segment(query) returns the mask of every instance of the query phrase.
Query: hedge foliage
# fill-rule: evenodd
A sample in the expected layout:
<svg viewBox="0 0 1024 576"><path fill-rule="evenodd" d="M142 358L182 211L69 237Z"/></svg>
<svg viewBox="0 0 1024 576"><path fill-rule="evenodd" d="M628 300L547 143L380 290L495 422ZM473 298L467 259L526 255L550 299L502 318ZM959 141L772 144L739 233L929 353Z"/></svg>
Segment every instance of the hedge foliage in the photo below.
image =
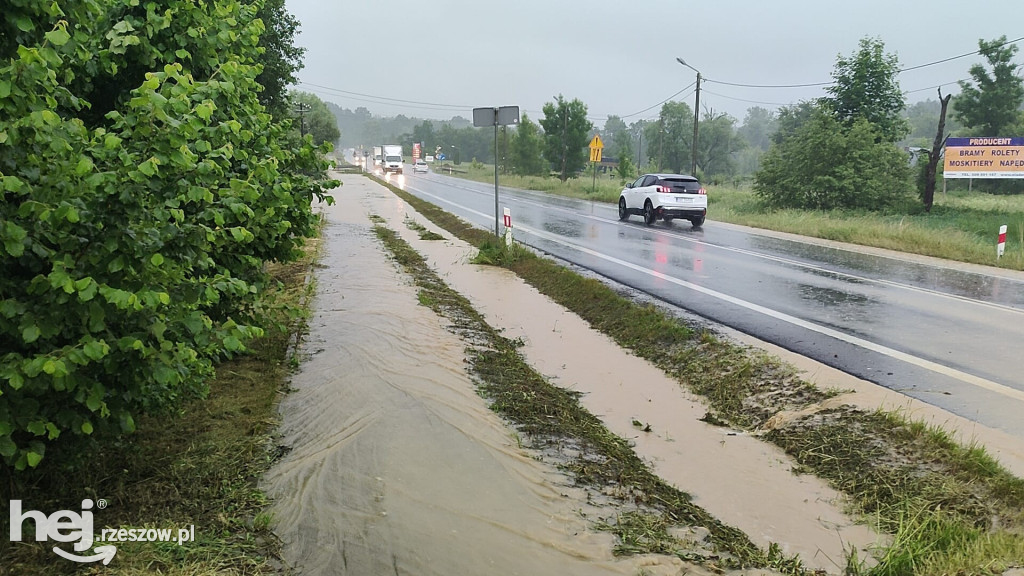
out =
<svg viewBox="0 0 1024 576"><path fill-rule="evenodd" d="M789 135L773 144L761 160L761 168L755 176L754 191L770 207L821 210L844 209L860 209L877 211L906 204L911 197L909 156L895 145L884 140L875 125L860 117L846 126L827 110L813 109L806 120Z"/></svg>
<svg viewBox="0 0 1024 576"><path fill-rule="evenodd" d="M257 298L265 282L264 263L292 260L317 223L310 204L336 183L325 179L327 147L317 147L265 112L259 103L260 35L264 29L252 3L235 0L73 0L69 1L7 0L0 16L0 382L0 459L17 470L37 466L46 453L79 436L133 431L136 414L172 407L182 399L203 395L215 361L244 350L247 341L260 333Z"/></svg>

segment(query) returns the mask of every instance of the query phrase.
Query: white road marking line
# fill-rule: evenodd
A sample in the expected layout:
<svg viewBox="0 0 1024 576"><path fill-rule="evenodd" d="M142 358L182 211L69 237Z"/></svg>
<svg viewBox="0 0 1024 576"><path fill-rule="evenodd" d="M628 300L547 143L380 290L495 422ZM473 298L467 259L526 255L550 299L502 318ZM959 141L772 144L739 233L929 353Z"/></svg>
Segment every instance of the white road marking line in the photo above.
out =
<svg viewBox="0 0 1024 576"><path fill-rule="evenodd" d="M565 240L555 235L518 224L515 229L579 251L589 255L666 281L803 328L890 357L998 394L1024 402L1024 391L1020 390L965 372L826 327L747 301L607 255ZM420 193L484 218L491 218L494 214L486 214L418 189ZM981 302L967 299L971 302Z"/></svg>

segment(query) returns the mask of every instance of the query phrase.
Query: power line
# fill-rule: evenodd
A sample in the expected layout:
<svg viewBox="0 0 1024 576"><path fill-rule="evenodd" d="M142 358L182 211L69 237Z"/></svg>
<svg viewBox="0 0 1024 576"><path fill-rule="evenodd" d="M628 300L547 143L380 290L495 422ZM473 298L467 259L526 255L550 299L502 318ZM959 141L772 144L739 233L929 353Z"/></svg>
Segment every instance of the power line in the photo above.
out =
<svg viewBox="0 0 1024 576"><path fill-rule="evenodd" d="M898 71L900 73L938 64L981 53L982 49L979 49L974 51L932 62L916 66L905 68ZM998 48L1007 45L1016 43L1024 40L1024 36L1013 40L1006 41L991 48Z"/></svg>
<svg viewBox="0 0 1024 576"><path fill-rule="evenodd" d="M720 84L737 87L752 88L798 88L827 86L835 84L836 81L811 83L776 85L735 83L705 78L704 81L707 82ZM898 74L939 64L982 53L982 49L978 49L963 54L897 70ZM996 48L1022 41L1024 37L1004 42L992 47Z"/></svg>
<svg viewBox="0 0 1024 576"><path fill-rule="evenodd" d="M351 100L376 104L395 104L410 108L445 111L456 111L467 112L474 107L470 105L438 103L403 99L354 92L307 82L298 82L302 85L328 91L326 95L341 95ZM703 77L704 82L736 87L761 89L776 88L797 88L820 87L834 85L836 81L792 84L753 84L730 82ZM982 48L973 51L923 64L899 69L898 74L940 64L982 53ZM694 86L697 82L693 82L660 102L636 112L619 117L623 119L640 115L666 103ZM708 93L719 97L742 102L778 106L787 106L785 104L742 99L707 91ZM953 82L907 91L903 93L907 94L937 88ZM1022 41L1024 36L998 44L991 48L997 48ZM540 111L527 111L540 114ZM595 120L599 117L587 117ZM316 92L320 90L310 90Z"/></svg>
<svg viewBox="0 0 1024 576"><path fill-rule="evenodd" d="M743 102L756 104L760 104L774 106L787 106L792 103L785 103L767 102L737 98L724 95L709 91L705 89L704 92L723 98Z"/></svg>
<svg viewBox="0 0 1024 576"><path fill-rule="evenodd" d="M664 100L647 108L631 114L620 116L620 118L626 118L638 115L650 110L667 102L695 85L697 81L695 81Z"/></svg>
<svg viewBox="0 0 1024 576"><path fill-rule="evenodd" d="M737 87L752 88L794 88L815 87L833 85L835 81L828 82L782 85L763 85L751 84L735 83L716 80L708 78L703 78L703 82L713 83Z"/></svg>
<svg viewBox="0 0 1024 576"><path fill-rule="evenodd" d="M470 105L461 105L437 103L408 100L379 96L353 92L306 82L300 82L299 84L310 86L342 94L360 96L366 98L370 98L405 104L410 104L439 107L458 109L464 110L474 108Z"/></svg>
<svg viewBox="0 0 1024 576"><path fill-rule="evenodd" d="M956 83L956 84L967 81L967 79L962 79L948 82L928 87L911 90L904 91L903 94L909 94L929 90L935 89L944 86Z"/></svg>

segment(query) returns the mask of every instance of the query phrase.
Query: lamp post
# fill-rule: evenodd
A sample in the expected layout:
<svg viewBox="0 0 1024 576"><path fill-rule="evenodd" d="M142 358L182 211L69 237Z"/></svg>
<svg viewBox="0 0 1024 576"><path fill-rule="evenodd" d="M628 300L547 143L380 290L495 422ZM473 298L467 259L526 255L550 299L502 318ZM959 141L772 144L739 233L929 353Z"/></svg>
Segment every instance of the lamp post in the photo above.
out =
<svg viewBox="0 0 1024 576"><path fill-rule="evenodd" d="M695 98L694 117L694 128L692 146L692 164L691 175L696 177L697 161L698 124L699 114L699 104L700 86L702 77L700 71L688 64L681 58L677 57L676 60L681 64L693 70L697 73L696 82Z"/></svg>

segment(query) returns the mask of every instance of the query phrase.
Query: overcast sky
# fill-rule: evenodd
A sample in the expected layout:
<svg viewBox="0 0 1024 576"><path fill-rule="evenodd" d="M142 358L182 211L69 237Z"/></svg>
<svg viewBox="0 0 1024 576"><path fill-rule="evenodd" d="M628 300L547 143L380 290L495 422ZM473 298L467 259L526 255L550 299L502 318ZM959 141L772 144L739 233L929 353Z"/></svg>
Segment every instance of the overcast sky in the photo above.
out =
<svg viewBox="0 0 1024 576"><path fill-rule="evenodd" d="M618 115L627 122L656 117L661 103L669 98L693 104L696 73L675 61L679 56L702 73L701 108L728 113L742 122L749 107L775 108L824 95L824 87L782 88L747 88L726 84L787 85L829 82L838 55L852 56L862 37L880 38L906 69L977 51L979 39L1024 38L1024 3L1020 0L988 0L983 3L947 0L864 0L840 3L833 0L725 0L698 2L678 0L515 0L501 3L482 0L363 0L286 0L287 9L302 23L296 43L307 49L298 87L351 110L363 106L376 115L444 119L457 115L470 118L473 107L516 105L536 121L544 104L560 94L583 101L593 122L600 128L608 115ZM936 87L943 84L943 93L959 93L956 80L967 79L969 66L984 59L974 55L904 72L898 79L910 102L937 98Z"/></svg>

